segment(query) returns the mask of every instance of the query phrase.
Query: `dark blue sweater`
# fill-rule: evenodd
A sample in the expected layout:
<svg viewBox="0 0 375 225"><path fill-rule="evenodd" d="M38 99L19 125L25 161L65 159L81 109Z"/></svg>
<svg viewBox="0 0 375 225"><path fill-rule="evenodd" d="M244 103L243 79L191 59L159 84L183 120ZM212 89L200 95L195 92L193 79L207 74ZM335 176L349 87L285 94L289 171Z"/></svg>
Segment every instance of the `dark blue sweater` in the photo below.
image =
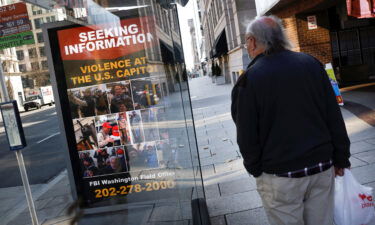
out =
<svg viewBox="0 0 375 225"><path fill-rule="evenodd" d="M285 50L266 56L260 55L253 60L245 73L239 79L232 91L232 116L237 128L237 141L244 160L244 164L249 173L257 177L263 172L270 173L283 173L305 168L326 160L332 159L336 167L345 168L350 166L350 143L341 113L328 77L321 63L310 55Z"/></svg>

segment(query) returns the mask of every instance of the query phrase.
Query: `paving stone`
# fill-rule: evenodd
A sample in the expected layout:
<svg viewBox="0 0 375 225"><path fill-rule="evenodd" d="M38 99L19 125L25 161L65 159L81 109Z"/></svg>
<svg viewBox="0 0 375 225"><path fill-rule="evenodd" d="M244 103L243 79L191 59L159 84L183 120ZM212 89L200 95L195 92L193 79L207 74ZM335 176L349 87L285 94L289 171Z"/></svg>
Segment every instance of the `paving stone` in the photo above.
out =
<svg viewBox="0 0 375 225"><path fill-rule="evenodd" d="M373 182L365 184L365 186L368 186L373 188L373 194L375 194L375 182Z"/></svg>
<svg viewBox="0 0 375 225"><path fill-rule="evenodd" d="M201 164L201 166L205 166L212 165L214 162L212 158L213 157L208 157L210 158L203 158L200 160Z"/></svg>
<svg viewBox="0 0 375 225"><path fill-rule="evenodd" d="M375 163L375 150L370 150L372 151L362 152L354 155L354 156L359 159L366 162L372 164L370 163Z"/></svg>
<svg viewBox="0 0 375 225"><path fill-rule="evenodd" d="M153 210L150 218L150 222L165 221L175 221L187 219L190 219L191 215L191 202L183 202L181 203L176 203L164 205L157 205Z"/></svg>
<svg viewBox="0 0 375 225"><path fill-rule="evenodd" d="M255 180L254 178L249 176L248 178L247 178L236 180L229 182L220 183L219 186L221 195L224 196L238 193L247 192L252 190L256 190L256 185Z"/></svg>
<svg viewBox="0 0 375 225"><path fill-rule="evenodd" d="M216 164L223 163L227 163L238 159L239 158L237 152L233 151L228 151L227 153L223 154L212 153L212 157L211 157L215 165Z"/></svg>
<svg viewBox="0 0 375 225"><path fill-rule="evenodd" d="M375 182L375 164L372 164L364 166L355 168L354 168L351 170L354 176L361 184L366 183Z"/></svg>
<svg viewBox="0 0 375 225"><path fill-rule="evenodd" d="M164 222L151 222L145 224L147 225L187 225L191 224L189 222L189 220L185 220L183 221Z"/></svg>
<svg viewBox="0 0 375 225"><path fill-rule="evenodd" d="M3 214L8 211L10 210L17 205L18 202L13 198L2 198L1 201L0 208L0 212L3 212L0 214Z"/></svg>
<svg viewBox="0 0 375 225"><path fill-rule="evenodd" d="M211 199L220 197L220 193L218 184L210 184L212 185L207 185L204 187L205 191L206 199Z"/></svg>
<svg viewBox="0 0 375 225"><path fill-rule="evenodd" d="M204 151L200 151L199 154L200 159L211 157L212 157L211 152L210 150L202 150Z"/></svg>
<svg viewBox="0 0 375 225"><path fill-rule="evenodd" d="M211 217L210 220L212 225L227 225L226 221L225 216L217 216L215 217Z"/></svg>
<svg viewBox="0 0 375 225"><path fill-rule="evenodd" d="M237 157L236 159L235 157L233 161L229 161L225 163L215 163L214 165L216 174L217 173L223 173L227 172L240 170L244 170L243 161L243 160Z"/></svg>
<svg viewBox="0 0 375 225"><path fill-rule="evenodd" d="M215 173L213 164L204 166L200 167L202 168L202 174L203 178L207 178L206 177L214 175Z"/></svg>
<svg viewBox="0 0 375 225"><path fill-rule="evenodd" d="M7 224L5 225L30 225L32 224L31 217L29 211L25 211L23 212ZM38 222L40 222L39 219L38 217Z"/></svg>
<svg viewBox="0 0 375 225"><path fill-rule="evenodd" d="M51 200L52 199L39 199L35 201L35 205L37 210L43 209Z"/></svg>
<svg viewBox="0 0 375 225"><path fill-rule="evenodd" d="M53 207L59 205L68 203L69 204L73 203L73 200L71 196L69 195L65 195L61 196L58 196L51 199L49 201L45 206L45 208Z"/></svg>
<svg viewBox="0 0 375 225"><path fill-rule="evenodd" d="M366 165L367 165L369 164L357 158L356 159L356 155L352 155L349 160L350 160L351 166L351 168L354 168Z"/></svg>
<svg viewBox="0 0 375 225"><path fill-rule="evenodd" d="M221 198L212 199L208 199L207 202L209 213L210 216L214 216L223 215L236 212L243 211L260 207L262 206L262 203L259 195L257 191L251 191L247 192L219 197Z"/></svg>
<svg viewBox="0 0 375 225"><path fill-rule="evenodd" d="M365 141L361 141L359 142L351 143L351 147L350 151L352 155L353 154L362 152L370 150L375 150L375 146L373 144L369 144L369 143Z"/></svg>
<svg viewBox="0 0 375 225"><path fill-rule="evenodd" d="M198 146L205 146L209 144L208 139L209 138L197 138L198 142L197 140Z"/></svg>
<svg viewBox="0 0 375 225"><path fill-rule="evenodd" d="M38 220L42 222L55 218L59 217L62 212L66 210L66 209L70 204L71 203L67 202L66 203L58 205L52 206L54 207L46 208L37 211Z"/></svg>
<svg viewBox="0 0 375 225"><path fill-rule="evenodd" d="M371 144L375 145L375 138L370 139L364 140L367 142Z"/></svg>
<svg viewBox="0 0 375 225"><path fill-rule="evenodd" d="M263 207L259 208L231 214L226 215L228 225L269 225L269 223Z"/></svg>

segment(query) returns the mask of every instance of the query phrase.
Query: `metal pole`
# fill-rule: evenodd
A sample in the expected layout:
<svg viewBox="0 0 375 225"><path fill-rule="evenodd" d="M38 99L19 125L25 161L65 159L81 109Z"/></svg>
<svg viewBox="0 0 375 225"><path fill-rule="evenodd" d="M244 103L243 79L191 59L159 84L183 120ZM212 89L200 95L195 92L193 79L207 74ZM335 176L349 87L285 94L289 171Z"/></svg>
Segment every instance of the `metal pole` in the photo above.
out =
<svg viewBox="0 0 375 225"><path fill-rule="evenodd" d="M33 199L32 198L31 188L30 187L23 157L21 150L16 150L15 152L19 167L24 188L27 201L32 222L33 225L37 225L40 223L38 223L36 211ZM5 102L10 101L9 95L7 90L4 76L2 67L2 63L0 59L0 89L2 101Z"/></svg>
<svg viewBox="0 0 375 225"><path fill-rule="evenodd" d="M25 192L30 213L33 225L39 225L37 217L36 210L32 196L31 190L28 179L24 162L23 156L21 150L18 150L14 153L16 153L17 160L18 162L21 175L22 181L24 185Z"/></svg>

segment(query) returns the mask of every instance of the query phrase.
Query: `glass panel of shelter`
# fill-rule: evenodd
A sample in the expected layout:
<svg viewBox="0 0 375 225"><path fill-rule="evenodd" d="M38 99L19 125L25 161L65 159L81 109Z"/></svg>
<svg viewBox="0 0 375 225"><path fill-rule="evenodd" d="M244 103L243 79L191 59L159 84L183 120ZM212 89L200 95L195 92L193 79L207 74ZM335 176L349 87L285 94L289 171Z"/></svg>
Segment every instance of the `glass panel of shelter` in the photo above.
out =
<svg viewBox="0 0 375 225"><path fill-rule="evenodd" d="M176 5L159 3L166 1L148 0L135 0L133 1L99 1L99 8L106 10L91 18L100 21L105 14L113 15L129 27L135 20L141 32L149 32L151 36L128 38L130 42L143 42L142 49L131 56L132 64L139 64L136 70L111 70L110 75L115 75L123 79L111 79L84 84L72 85L67 78L62 86L67 86L64 93L59 90L60 99L62 106L60 113L64 123L65 132L72 131L72 137L67 133L69 149L63 149L70 159L79 162L70 164L69 176L75 176L71 180L72 190L77 193L76 200L82 200L82 207L89 210L104 207L121 209L120 216L123 224L134 224L152 222L175 221L185 222L192 219L191 201L204 195L190 99ZM33 15L42 15L41 5L47 7L47 13L54 9L58 15L40 19L33 22L38 31L36 43L44 42L39 29L57 20L53 28L63 27L56 33L57 37L56 44L62 46L65 42L62 33L87 28L99 36L110 30L97 32L89 18L87 4L97 5L90 0L86 0L86 4L77 3L70 6L70 1L47 1L33 5ZM118 60L126 60L128 56L119 55L114 59L92 59L75 63L61 58L61 67L54 67L62 70L56 73L67 75L78 70L68 71L73 66L78 66L81 70L88 69L77 65L95 65L105 67L112 65ZM110 128L111 144L107 146L98 142L105 127ZM99 217L110 222L115 215L93 214L84 218L82 222ZM41 55L47 54L47 49L40 45L30 51L30 57L36 56L38 50ZM62 53L65 49L71 56L80 49L74 46L70 49L59 48ZM93 33L86 33L85 40L94 39ZM102 24L97 24L102 31L109 27ZM68 26L60 20L70 21ZM45 69L46 65L43 61L40 65ZM135 73L146 74L138 77ZM111 181L116 185L110 186ZM108 185L102 184L109 181Z"/></svg>

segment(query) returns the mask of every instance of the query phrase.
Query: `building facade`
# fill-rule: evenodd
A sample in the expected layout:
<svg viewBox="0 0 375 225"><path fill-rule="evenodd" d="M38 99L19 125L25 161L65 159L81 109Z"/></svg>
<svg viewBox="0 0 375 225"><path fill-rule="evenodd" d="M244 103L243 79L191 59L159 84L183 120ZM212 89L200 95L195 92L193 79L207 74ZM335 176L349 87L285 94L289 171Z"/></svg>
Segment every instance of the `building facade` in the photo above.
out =
<svg viewBox="0 0 375 225"><path fill-rule="evenodd" d="M320 60L323 64L332 63L338 78L342 83L362 82L374 78L375 72L375 16L374 5L369 4L368 1L353 1L339 0L335 1L323 0L312 0L308 1L298 0L291 1L279 0L257 0L256 3L258 15L267 15L272 14L276 15L282 19L289 37L293 44L293 50L308 53Z"/></svg>
<svg viewBox="0 0 375 225"><path fill-rule="evenodd" d="M34 37L35 43L30 45L25 45L16 47L16 51L18 62L19 70L22 74L23 85L25 91L25 95L39 94L38 87L50 85L50 76L48 68L47 60L45 52L45 46L43 38L42 28L42 24L52 22L64 20L66 16L63 10L63 8L59 9L47 10L31 4L27 3L27 9L32 26L32 30Z"/></svg>
<svg viewBox="0 0 375 225"><path fill-rule="evenodd" d="M200 60L198 48L196 34L196 30L193 19L189 19L188 22L189 29L191 37L191 47L192 45L191 53L193 57L193 61L194 65L193 71L194 73L199 71L200 69L201 63L200 65Z"/></svg>
<svg viewBox="0 0 375 225"><path fill-rule="evenodd" d="M249 59L246 50L243 46L245 42L244 38L247 24L256 16L255 0L200 0L199 2L201 10L202 20L202 27L204 39L207 70L208 74L212 76L212 66L219 66L221 73L225 78L226 83L235 83L242 72L247 66L250 60Z"/></svg>

